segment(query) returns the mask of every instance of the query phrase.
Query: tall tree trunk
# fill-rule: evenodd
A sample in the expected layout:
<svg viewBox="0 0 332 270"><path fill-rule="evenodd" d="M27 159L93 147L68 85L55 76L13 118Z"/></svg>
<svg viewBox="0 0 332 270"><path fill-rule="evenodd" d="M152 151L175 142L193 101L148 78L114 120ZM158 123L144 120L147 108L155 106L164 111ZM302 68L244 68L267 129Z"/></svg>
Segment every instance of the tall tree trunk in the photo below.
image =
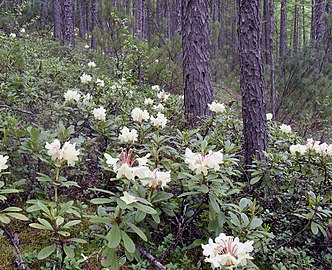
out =
<svg viewBox="0 0 332 270"><path fill-rule="evenodd" d="M270 29L269 38L269 55L270 75L270 95L271 113L273 114L273 118L274 122L276 117L275 112L275 74L274 53L274 0L268 0L270 1L269 6L269 16L270 14L269 23L269 31Z"/></svg>
<svg viewBox="0 0 332 270"><path fill-rule="evenodd" d="M70 47L74 48L75 44L74 22L74 0L64 0L64 41L69 44Z"/></svg>
<svg viewBox="0 0 332 270"><path fill-rule="evenodd" d="M314 15L315 13L314 20L315 28L314 37L316 44L317 48L318 47L320 46L319 42L320 43L324 35L325 31L325 23L323 19L323 17L325 10L326 5L325 4L325 0L316 0L315 4Z"/></svg>
<svg viewBox="0 0 332 270"><path fill-rule="evenodd" d="M84 6L83 1L77 1L77 7L78 21L79 35L81 38L85 38L86 33L85 20L85 10Z"/></svg>
<svg viewBox="0 0 332 270"><path fill-rule="evenodd" d="M239 49L240 67L241 71L240 76L240 82L242 94L242 111L244 127L244 138L245 164L250 164L255 156L259 159L264 159L263 151L267 149L267 135L266 116L264 96L264 82L261 49L260 16L260 0L240 0L239 13Z"/></svg>
<svg viewBox="0 0 332 270"><path fill-rule="evenodd" d="M298 21L299 13L298 0L295 0L294 13L294 17L293 34L293 48L294 54L297 54L298 48L298 31L299 19Z"/></svg>
<svg viewBox="0 0 332 270"><path fill-rule="evenodd" d="M213 93L211 83L210 58L210 36L208 14L208 4L206 0L183 0L182 13L182 37L183 59L184 93L185 115L186 119L190 125L194 125L199 121L199 117L204 117L212 115L207 105L213 101Z"/></svg>
<svg viewBox="0 0 332 270"><path fill-rule="evenodd" d="M129 20L130 14L130 0L125 0L125 5L126 15Z"/></svg>
<svg viewBox="0 0 332 270"><path fill-rule="evenodd" d="M98 49L97 48L97 42L96 33L97 29L98 15L98 0L92 0L91 7L91 16L92 20L91 25L92 31L91 48L94 50Z"/></svg>
<svg viewBox="0 0 332 270"><path fill-rule="evenodd" d="M60 0L53 0L53 11L54 29L54 38L59 39L60 41L62 34L61 36L62 30L62 26L61 28L62 23L61 16L61 7Z"/></svg>
<svg viewBox="0 0 332 270"><path fill-rule="evenodd" d="M302 0L302 30L303 44L303 48L307 47L306 46L306 33L305 18L305 2L306 1Z"/></svg>
<svg viewBox="0 0 332 270"><path fill-rule="evenodd" d="M286 0L281 0L281 7L280 14L281 12L280 23L280 31L279 50L279 59L280 63L283 63L286 51L287 37L287 12L286 8L287 2Z"/></svg>
<svg viewBox="0 0 332 270"><path fill-rule="evenodd" d="M269 26L269 17L268 12L269 14L269 9L268 0L264 0L263 3L263 14L262 33L262 47L263 55L262 53L263 62L266 64L268 64L269 60L268 61L269 37L269 31L270 33Z"/></svg>
<svg viewBox="0 0 332 270"><path fill-rule="evenodd" d="M49 0L44 0L43 2L42 9L41 22L44 27L47 22L48 13L49 5Z"/></svg>

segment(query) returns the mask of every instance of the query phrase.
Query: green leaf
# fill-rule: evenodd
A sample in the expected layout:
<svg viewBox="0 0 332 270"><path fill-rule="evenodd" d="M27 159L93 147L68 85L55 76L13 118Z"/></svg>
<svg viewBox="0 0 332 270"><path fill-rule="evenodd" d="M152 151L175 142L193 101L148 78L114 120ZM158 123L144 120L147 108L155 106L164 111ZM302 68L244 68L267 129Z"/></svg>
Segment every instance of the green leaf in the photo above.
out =
<svg viewBox="0 0 332 270"><path fill-rule="evenodd" d="M41 224L37 223L32 223L30 224L29 225L29 226L36 229L49 230L51 230L49 228Z"/></svg>
<svg viewBox="0 0 332 270"><path fill-rule="evenodd" d="M54 244L46 247L45 247L38 253L37 258L40 260L42 260L46 258L52 254L55 250L56 249L56 245Z"/></svg>
<svg viewBox="0 0 332 270"><path fill-rule="evenodd" d="M130 253L134 253L135 251L135 245L131 238L130 238L126 232L122 231L121 230L121 235L125 249Z"/></svg>
<svg viewBox="0 0 332 270"><path fill-rule="evenodd" d="M142 211L148 214L154 215L157 214L156 210L155 210L152 208L148 206L137 203L132 204L135 205L135 206L137 209Z"/></svg>
<svg viewBox="0 0 332 270"><path fill-rule="evenodd" d="M318 233L318 228L317 223L316 223L312 221L311 224L311 230L314 235L317 235Z"/></svg>
<svg viewBox="0 0 332 270"><path fill-rule="evenodd" d="M38 203L36 203L39 208L48 215L51 216L51 214L49 210L46 206L46 204L45 206L42 202L38 201L36 202Z"/></svg>
<svg viewBox="0 0 332 270"><path fill-rule="evenodd" d="M78 224L81 223L81 220L74 220L70 221L63 225L62 228L68 228Z"/></svg>
<svg viewBox="0 0 332 270"><path fill-rule="evenodd" d="M110 267L110 269L115 270L119 270L120 268L119 261L117 257L116 250L116 249L107 247L103 250L102 254L102 258L101 263L103 267Z"/></svg>
<svg viewBox="0 0 332 270"><path fill-rule="evenodd" d="M72 248L68 246L64 246L63 249L66 255L70 258L74 258L75 256L75 254Z"/></svg>
<svg viewBox="0 0 332 270"><path fill-rule="evenodd" d="M27 221L30 219L24 215L20 213L6 213L7 215L19 220L26 221Z"/></svg>
<svg viewBox="0 0 332 270"><path fill-rule="evenodd" d="M90 201L92 204L104 204L111 203L114 201L108 198L95 198Z"/></svg>
<svg viewBox="0 0 332 270"><path fill-rule="evenodd" d="M262 225L263 221L264 220L254 217L251 223L250 228L250 229L254 229Z"/></svg>
<svg viewBox="0 0 332 270"><path fill-rule="evenodd" d="M53 230L53 228L51 224L46 220L41 218L36 219L43 225L49 229L49 230Z"/></svg>
<svg viewBox="0 0 332 270"><path fill-rule="evenodd" d="M135 214L135 221L138 223L145 219L146 215L146 213L138 210Z"/></svg>
<svg viewBox="0 0 332 270"><path fill-rule="evenodd" d="M4 214L0 214L0 222L6 224L10 223L10 219Z"/></svg>
<svg viewBox="0 0 332 270"><path fill-rule="evenodd" d="M62 205L60 212L59 210L59 215L62 215L68 211L72 206L74 202L75 201L70 201Z"/></svg>
<svg viewBox="0 0 332 270"><path fill-rule="evenodd" d="M10 207L3 209L3 211L8 212L18 212L22 211L22 209L17 207Z"/></svg>
<svg viewBox="0 0 332 270"><path fill-rule="evenodd" d="M152 197L152 202L155 203L161 201L165 201L173 197L173 194L165 192L158 192L156 196Z"/></svg>
<svg viewBox="0 0 332 270"><path fill-rule="evenodd" d="M115 248L120 244L121 238L121 231L118 225L114 225L111 229L106 236L106 237L108 240L108 247L111 248Z"/></svg>
<svg viewBox="0 0 332 270"><path fill-rule="evenodd" d="M88 242L86 240L78 238L71 238L69 239L65 240L68 241L69 241L82 244L86 244Z"/></svg>
<svg viewBox="0 0 332 270"><path fill-rule="evenodd" d="M139 234L139 236L142 240L147 241L147 237L146 236L140 228L139 228L135 225L131 223L127 222L127 224L138 236Z"/></svg>
<svg viewBox="0 0 332 270"><path fill-rule="evenodd" d="M260 181L262 177L263 176L257 176L255 177L250 180L250 184L253 185Z"/></svg>
<svg viewBox="0 0 332 270"><path fill-rule="evenodd" d="M58 235L59 234L66 237L70 236L70 233L66 231L58 231Z"/></svg>
<svg viewBox="0 0 332 270"><path fill-rule="evenodd" d="M62 224L64 223L64 218L60 216L59 215L56 219L56 226L58 227Z"/></svg>

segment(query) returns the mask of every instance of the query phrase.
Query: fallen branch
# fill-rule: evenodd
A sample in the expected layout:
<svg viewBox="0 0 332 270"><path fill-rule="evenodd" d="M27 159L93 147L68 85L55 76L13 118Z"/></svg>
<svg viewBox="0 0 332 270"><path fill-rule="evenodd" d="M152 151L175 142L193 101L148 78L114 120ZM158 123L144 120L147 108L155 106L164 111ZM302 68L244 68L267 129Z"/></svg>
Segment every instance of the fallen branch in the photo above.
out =
<svg viewBox="0 0 332 270"><path fill-rule="evenodd" d="M6 109L11 109L15 111L18 111L19 112L28 114L33 115L33 112L17 108L14 108L7 105L0 105L1 110Z"/></svg>
<svg viewBox="0 0 332 270"><path fill-rule="evenodd" d="M19 268L20 268L23 270L30 270L30 268L26 266L25 265L20 251L18 247L18 242L15 236L11 233L9 225L4 225L6 226L1 226L6 234L10 240L15 250L15 251L17 258L16 262L17 262Z"/></svg>
<svg viewBox="0 0 332 270"><path fill-rule="evenodd" d="M148 251L143 247L139 245L137 247L141 254L145 256L150 262L152 264L160 270L167 270L167 267L165 266L160 262L159 262L157 258L156 258Z"/></svg>

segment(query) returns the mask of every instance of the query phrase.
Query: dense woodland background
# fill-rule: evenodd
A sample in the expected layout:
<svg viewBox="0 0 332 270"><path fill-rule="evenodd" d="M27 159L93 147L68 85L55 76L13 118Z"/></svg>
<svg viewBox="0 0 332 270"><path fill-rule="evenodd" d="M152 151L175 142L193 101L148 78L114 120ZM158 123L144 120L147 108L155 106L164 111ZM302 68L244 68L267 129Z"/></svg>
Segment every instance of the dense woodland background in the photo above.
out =
<svg viewBox="0 0 332 270"><path fill-rule="evenodd" d="M176 269L180 270L211 269L211 265L202 254L202 245L223 233L254 243L253 259L244 266L238 265L237 269L332 269L332 135L332 25L331 0L29 0L0 0L0 251L0 269ZM108 162L116 157L120 158L119 164L140 167L136 159L146 157L150 171L169 174L167 185L157 181L147 186L145 178L122 175ZM53 157L44 147L55 143L56 138L62 144L70 142L79 150L75 162ZM191 165L189 156L193 151L199 165L212 154L219 163L213 167L204 163L206 174ZM123 139L127 127L136 135L136 139L127 141ZM120 199L129 194L139 201L130 202ZM211 102L217 102L216 110L212 109ZM236 264L226 260L229 267Z"/></svg>

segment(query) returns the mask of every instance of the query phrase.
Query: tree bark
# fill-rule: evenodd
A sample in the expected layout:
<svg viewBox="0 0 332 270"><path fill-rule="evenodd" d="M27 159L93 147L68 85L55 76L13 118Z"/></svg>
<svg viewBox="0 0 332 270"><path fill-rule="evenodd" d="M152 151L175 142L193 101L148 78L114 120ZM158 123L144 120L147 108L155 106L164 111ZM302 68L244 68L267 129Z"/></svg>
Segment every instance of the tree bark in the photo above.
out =
<svg viewBox="0 0 332 270"><path fill-rule="evenodd" d="M97 48L97 42L96 33L97 29L98 15L98 0L92 0L91 7L91 16L92 20L91 25L92 31L91 48L94 50L98 49Z"/></svg>
<svg viewBox="0 0 332 270"><path fill-rule="evenodd" d="M264 96L264 82L262 62L261 47L260 18L260 0L240 0L239 15L239 40L240 76L240 81L242 96L242 109L244 128L244 137L245 165L251 164L255 156L259 159L264 159L263 151L267 149L267 137L266 116Z"/></svg>
<svg viewBox="0 0 332 270"><path fill-rule="evenodd" d="M325 0L317 0L315 1L314 18L314 22L315 26L314 37L316 44L316 45L318 48L320 44L319 44L323 37L325 32L325 23L323 19L323 17L325 10Z"/></svg>
<svg viewBox="0 0 332 270"><path fill-rule="evenodd" d="M60 1L58 0L53 0L53 11L54 29L54 38L59 39L60 41L62 34L61 36L62 30L62 26L61 28L62 23L61 16L61 8Z"/></svg>
<svg viewBox="0 0 332 270"><path fill-rule="evenodd" d="M274 0L269 0L269 16L270 14L269 23L269 31L270 29L269 38L269 55L270 75L270 96L271 112L273 115L274 122L276 117L275 112L275 75L274 46Z"/></svg>
<svg viewBox="0 0 332 270"><path fill-rule="evenodd" d="M182 37L183 59L184 93L185 115L186 119L190 125L196 125L199 121L199 117L206 117L211 115L208 105L213 101L213 93L211 83L210 58L210 36L208 14L208 4L206 0L184 0L182 3Z"/></svg>
<svg viewBox="0 0 332 270"><path fill-rule="evenodd" d="M282 63L283 63L286 51L287 37L287 13L286 9L287 1L285 0L281 0L281 7L280 14L281 12L280 23L280 31L279 50L279 62Z"/></svg>
<svg viewBox="0 0 332 270"><path fill-rule="evenodd" d="M299 15L298 0L295 0L294 13L294 17L293 34L293 48L294 54L297 54L298 48L298 24L299 26L298 19Z"/></svg>
<svg viewBox="0 0 332 270"><path fill-rule="evenodd" d="M69 44L70 47L74 48L75 44L74 22L74 0L64 0L64 31L64 41Z"/></svg>

